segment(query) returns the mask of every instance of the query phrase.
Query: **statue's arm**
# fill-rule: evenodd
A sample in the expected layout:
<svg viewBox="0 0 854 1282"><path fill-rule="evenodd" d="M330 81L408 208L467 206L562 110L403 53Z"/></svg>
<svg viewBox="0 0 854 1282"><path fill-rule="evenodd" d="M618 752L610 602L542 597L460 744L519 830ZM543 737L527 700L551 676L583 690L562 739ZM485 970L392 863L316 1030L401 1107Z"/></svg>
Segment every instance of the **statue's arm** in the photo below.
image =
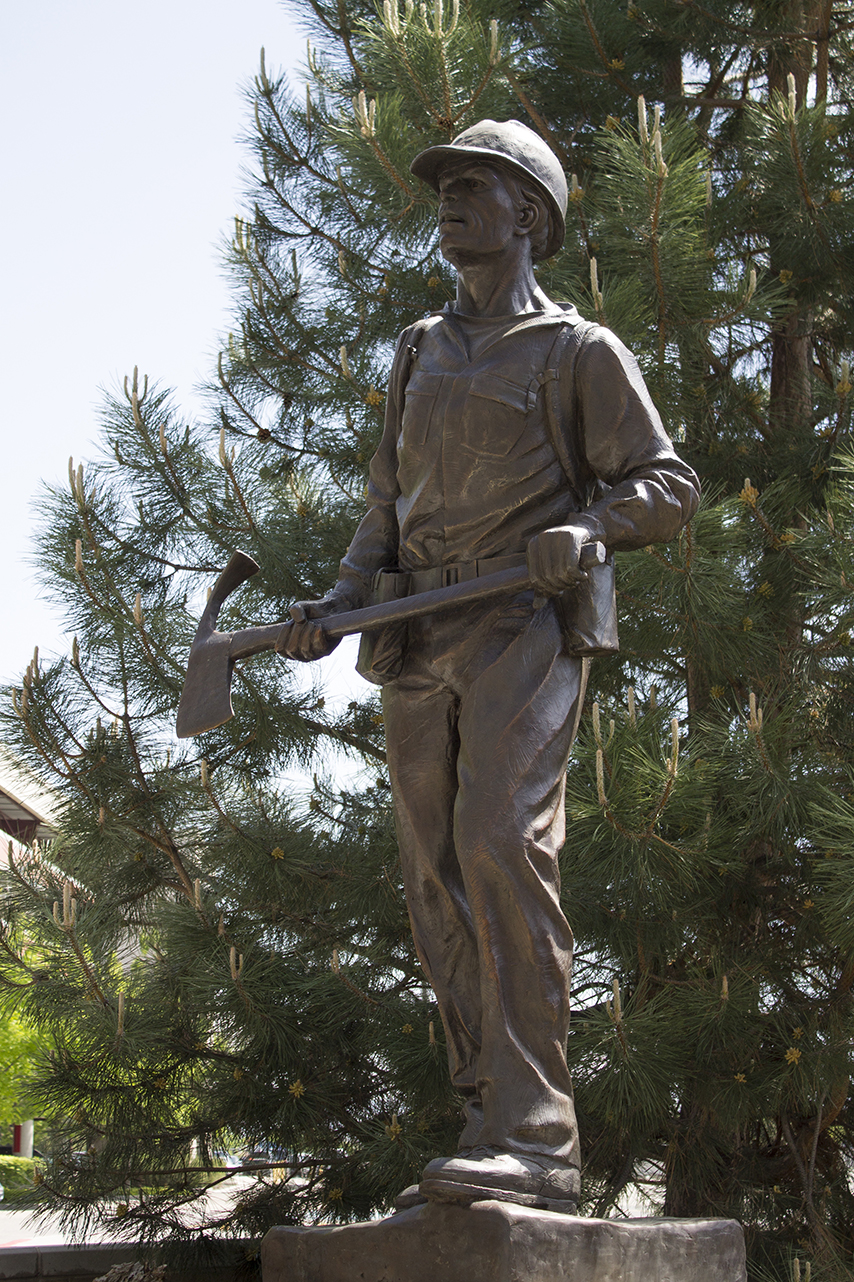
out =
<svg viewBox="0 0 854 1282"><path fill-rule="evenodd" d="M541 591L554 591L583 576L578 563L584 542L601 541L609 550L633 548L673 538L692 516L699 502L699 483L693 470L678 457L650 397L634 357L612 332L596 326L584 339L576 360L574 380L570 370L561 371L562 430L575 434L568 453L577 459L581 474L578 478L582 491L598 479L608 490L564 525L542 532L529 542L527 551L529 574Z"/></svg>
<svg viewBox="0 0 854 1282"><path fill-rule="evenodd" d="M384 431L378 450L371 463L367 493L367 510L340 564L338 580L328 593L320 600L296 602L291 608L293 626L282 632L281 649L290 658L308 661L328 655L338 643L328 638L319 625L320 619L371 604L371 581L377 570L395 565L397 561L399 537L395 503L399 493L397 478L397 441L399 435L408 348L409 331L404 331L399 340L393 363L386 404Z"/></svg>
<svg viewBox="0 0 854 1282"><path fill-rule="evenodd" d="M577 358L575 384L577 421L575 427L583 458L593 476L611 488L582 514L592 534L612 549L634 548L673 539L696 511L700 493L699 482L692 468L678 457L650 397L635 358L614 334L598 327L585 340Z"/></svg>
<svg viewBox="0 0 854 1282"><path fill-rule="evenodd" d="M392 365L387 392L383 437L370 465L366 498L367 509L340 564L338 581L333 591L346 600L346 608L359 608L371 603L371 586L373 577L378 570L397 566L399 550L399 532L396 503L399 496L397 446L401 428L405 388L411 361L411 328L400 334Z"/></svg>

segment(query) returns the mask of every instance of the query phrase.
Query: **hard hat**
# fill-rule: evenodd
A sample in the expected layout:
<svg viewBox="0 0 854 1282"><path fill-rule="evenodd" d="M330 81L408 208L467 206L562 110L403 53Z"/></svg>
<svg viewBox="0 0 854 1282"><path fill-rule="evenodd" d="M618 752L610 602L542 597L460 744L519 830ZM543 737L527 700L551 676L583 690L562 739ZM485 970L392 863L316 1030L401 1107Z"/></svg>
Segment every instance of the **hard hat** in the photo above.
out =
<svg viewBox="0 0 854 1282"><path fill-rule="evenodd" d="M464 163L467 158L482 163L495 162L508 169L520 178L531 180L546 199L552 218L552 225L544 257L550 257L562 246L565 235L565 218L568 196L567 182L558 158L540 136L523 123L514 119L502 122L485 119L463 131L449 144L431 147L417 155L410 166L411 172L428 183L438 192L439 174L451 164Z"/></svg>

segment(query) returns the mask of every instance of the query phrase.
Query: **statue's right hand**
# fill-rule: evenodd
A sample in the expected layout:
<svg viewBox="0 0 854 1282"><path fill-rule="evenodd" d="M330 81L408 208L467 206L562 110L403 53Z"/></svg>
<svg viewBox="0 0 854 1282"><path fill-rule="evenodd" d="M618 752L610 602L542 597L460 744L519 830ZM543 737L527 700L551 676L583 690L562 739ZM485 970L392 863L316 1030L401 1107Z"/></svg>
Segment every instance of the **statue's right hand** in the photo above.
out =
<svg viewBox="0 0 854 1282"><path fill-rule="evenodd" d="M310 661L329 655L339 643L339 639L330 639L318 620L343 611L347 607L340 597L331 595L316 601L295 602L290 608L292 622L283 626L276 643L276 652L300 661Z"/></svg>

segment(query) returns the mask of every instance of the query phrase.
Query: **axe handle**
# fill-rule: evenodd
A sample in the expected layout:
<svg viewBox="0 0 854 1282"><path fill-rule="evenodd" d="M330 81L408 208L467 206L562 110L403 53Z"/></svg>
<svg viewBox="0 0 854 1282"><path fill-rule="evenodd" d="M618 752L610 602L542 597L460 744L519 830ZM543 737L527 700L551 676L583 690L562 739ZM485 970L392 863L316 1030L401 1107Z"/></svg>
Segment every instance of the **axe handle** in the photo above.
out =
<svg viewBox="0 0 854 1282"><path fill-rule="evenodd" d="M322 629L330 638L337 639L355 633L372 630L387 623L425 616L450 607L465 605L499 595L508 595L530 589L532 585L526 566L509 569L397 600L325 618L320 621ZM584 545L579 562L580 568L585 571L605 562L605 546L597 541Z"/></svg>
<svg viewBox="0 0 854 1282"><path fill-rule="evenodd" d="M392 601L326 617L317 621L329 638L337 640L346 636L376 629L385 625L431 614L441 610L501 595L509 595L532 587L526 566L501 571L471 580ZM283 629L291 626L291 621L237 631L232 635L229 647L229 657L232 661L274 649ZM604 562L606 553L602 543L592 542L583 547L579 566L586 571Z"/></svg>
<svg viewBox="0 0 854 1282"><path fill-rule="evenodd" d="M320 619L322 630L331 638L336 639L359 632L370 631L387 623L421 617L457 605L467 604L493 596L521 591L531 586L526 567L522 566L384 603Z"/></svg>

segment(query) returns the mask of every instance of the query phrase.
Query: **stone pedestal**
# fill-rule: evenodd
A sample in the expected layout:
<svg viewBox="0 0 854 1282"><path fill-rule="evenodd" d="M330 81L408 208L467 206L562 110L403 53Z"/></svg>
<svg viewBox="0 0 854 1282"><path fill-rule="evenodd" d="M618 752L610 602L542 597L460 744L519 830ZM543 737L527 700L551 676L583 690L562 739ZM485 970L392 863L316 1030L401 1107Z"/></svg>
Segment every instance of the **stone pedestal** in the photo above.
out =
<svg viewBox="0 0 854 1282"><path fill-rule="evenodd" d="M345 1226L308 1228L276 1227L267 1232L262 1248L263 1282L746 1282L744 1237L740 1225L733 1221L672 1219L603 1220L578 1218L487 1200L464 1208L432 1202L381 1220Z"/></svg>

